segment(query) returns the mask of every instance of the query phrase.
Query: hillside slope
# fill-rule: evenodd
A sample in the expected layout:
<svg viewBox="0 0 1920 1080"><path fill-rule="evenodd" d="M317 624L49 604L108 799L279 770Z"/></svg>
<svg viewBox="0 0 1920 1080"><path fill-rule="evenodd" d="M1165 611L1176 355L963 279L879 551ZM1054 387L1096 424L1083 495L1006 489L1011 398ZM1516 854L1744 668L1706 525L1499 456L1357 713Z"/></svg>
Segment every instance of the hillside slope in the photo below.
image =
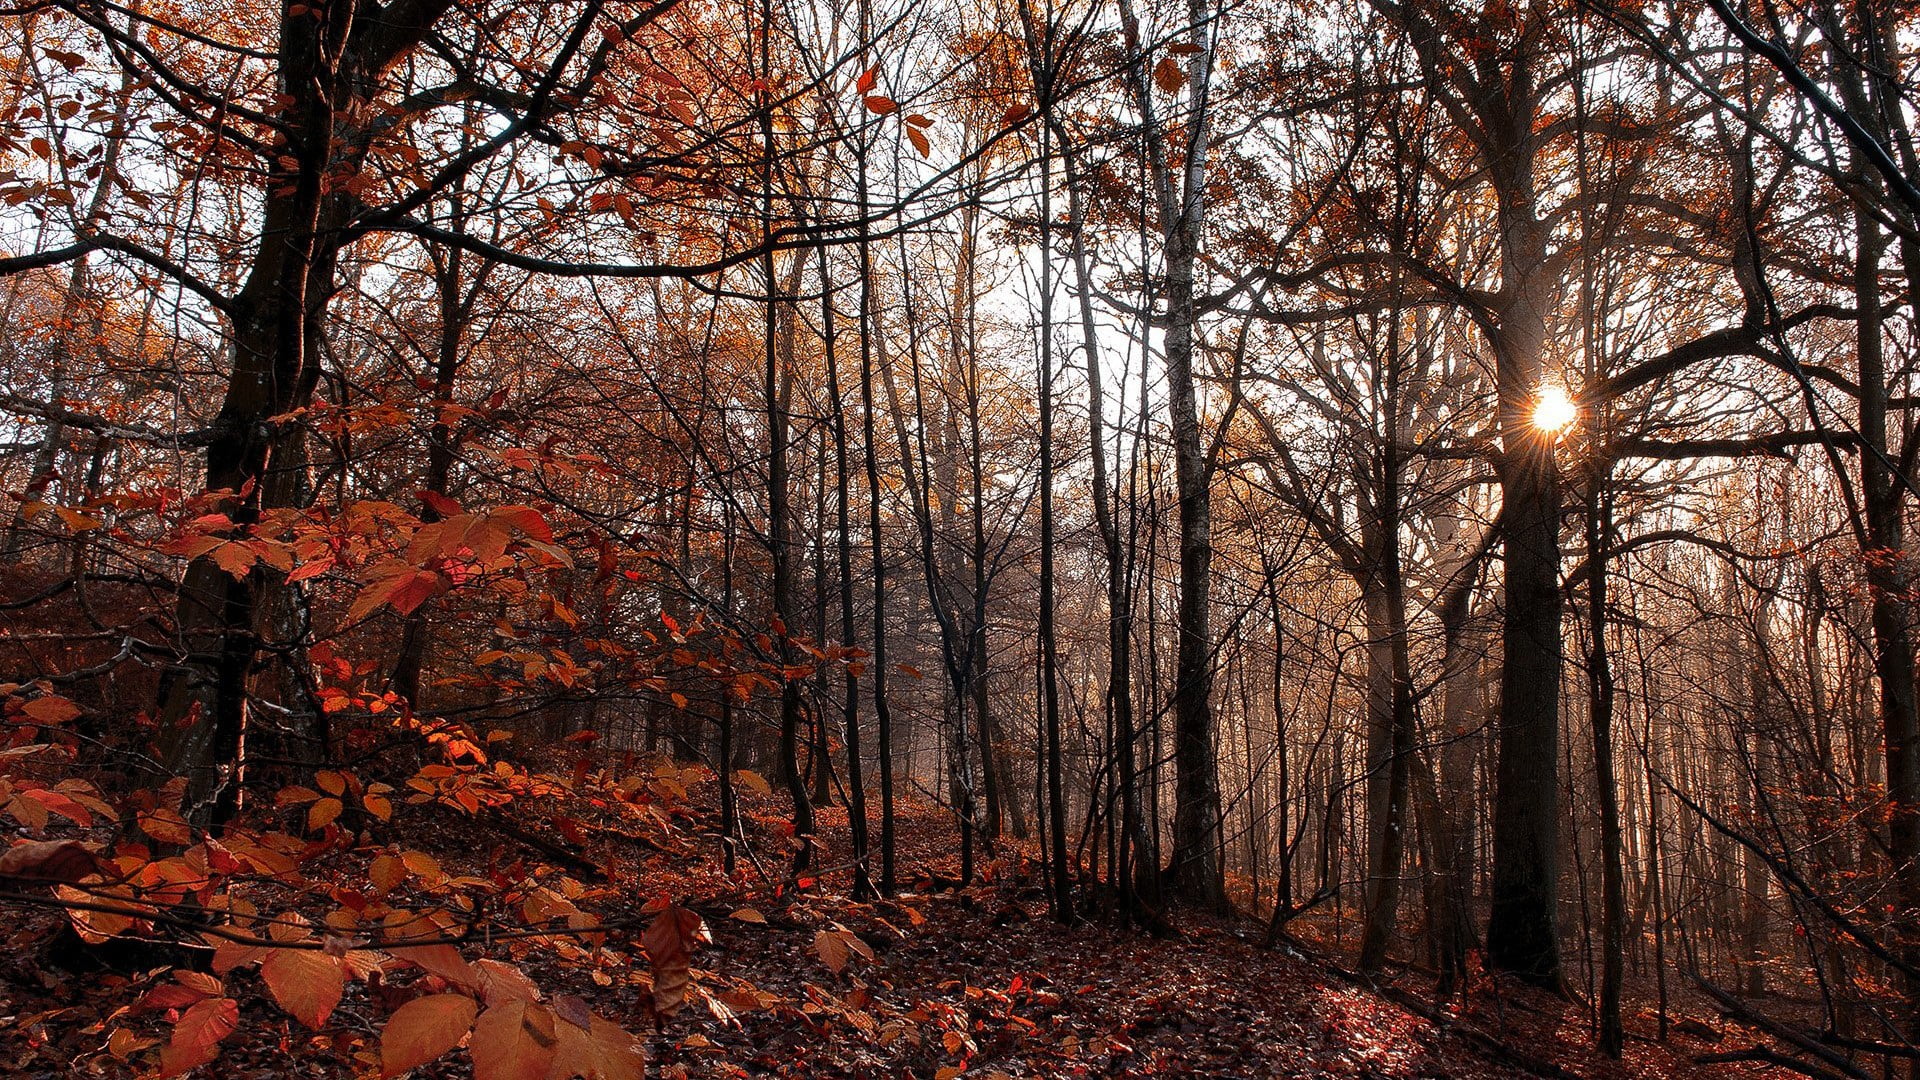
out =
<svg viewBox="0 0 1920 1080"><path fill-rule="evenodd" d="M17 878L0 896L13 923L6 951L24 961L0 968L0 1073L25 1078L150 1075L167 1070L244 1077L344 1077L396 1072L420 1056L416 1077L469 1077L479 1056L482 1080L556 1080L568 1069L567 1042L528 1018L510 1042L486 1020L525 999L553 1030L608 1038L577 1072L608 1077L646 1076L1047 1077L1174 1075L1237 1077L1648 1077L1714 1075L1686 1063L1712 1047L1634 1041L1624 1063L1590 1056L1583 1009L1556 999L1479 987L1464 1018L1421 1002L1416 979L1384 996L1308 952L1257 947L1257 929L1185 919L1174 938L1050 921L1024 852L1006 845L985 866L987 881L962 890L933 887L956 873L950 817L924 802L901 807L900 869L912 889L893 901L849 900L845 811L823 810L814 871L792 879L780 800L744 793L740 868L729 877L718 859L716 785L703 768L655 765L523 775L519 796L468 808L442 790L381 820L354 804L359 781L332 807L325 791L292 785L257 816L309 836L286 874L235 874L206 906L275 912L268 934L313 947L284 953L193 932L181 909L146 905L130 930L104 944L84 945L71 927L104 932L100 877L55 891ZM386 1026L425 998L454 1012L453 1026L406 1052ZM450 945L397 947L381 931L432 912ZM62 833L126 860L130 842L54 819L30 843ZM661 911L684 918L691 958L676 968ZM194 851L251 850L241 835ZM231 1022L207 1024L213 1002L230 1002ZM168 831L151 810L136 819L148 834ZM306 923L323 939L281 928Z"/></svg>

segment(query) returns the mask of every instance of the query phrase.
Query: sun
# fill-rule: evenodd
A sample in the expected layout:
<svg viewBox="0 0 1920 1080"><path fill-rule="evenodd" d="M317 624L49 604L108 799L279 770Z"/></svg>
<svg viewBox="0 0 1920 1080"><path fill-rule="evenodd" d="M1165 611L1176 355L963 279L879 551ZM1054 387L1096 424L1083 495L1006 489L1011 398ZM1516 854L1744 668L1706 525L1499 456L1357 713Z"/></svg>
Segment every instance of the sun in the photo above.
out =
<svg viewBox="0 0 1920 1080"><path fill-rule="evenodd" d="M1578 417L1578 406L1571 398L1564 387L1550 383L1542 386L1538 394L1531 419L1534 427L1545 432L1556 433L1571 425Z"/></svg>

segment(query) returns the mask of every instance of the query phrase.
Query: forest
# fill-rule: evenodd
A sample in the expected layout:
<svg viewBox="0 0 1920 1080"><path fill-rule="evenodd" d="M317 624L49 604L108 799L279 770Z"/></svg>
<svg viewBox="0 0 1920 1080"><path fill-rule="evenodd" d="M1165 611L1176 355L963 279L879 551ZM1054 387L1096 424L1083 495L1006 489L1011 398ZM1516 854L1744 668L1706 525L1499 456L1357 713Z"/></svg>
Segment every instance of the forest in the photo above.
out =
<svg viewBox="0 0 1920 1080"><path fill-rule="evenodd" d="M39 1077L1088 1077L1920 1077L1920 537L1920 147L1920 8L1903 0L283 0L0 0L0 1076Z"/></svg>

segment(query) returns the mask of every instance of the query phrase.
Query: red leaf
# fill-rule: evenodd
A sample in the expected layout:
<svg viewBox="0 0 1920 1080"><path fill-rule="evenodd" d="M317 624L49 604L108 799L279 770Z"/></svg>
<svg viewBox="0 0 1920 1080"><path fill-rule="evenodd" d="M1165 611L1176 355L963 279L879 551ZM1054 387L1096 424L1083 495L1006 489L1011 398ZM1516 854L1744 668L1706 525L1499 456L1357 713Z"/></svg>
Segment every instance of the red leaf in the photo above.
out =
<svg viewBox="0 0 1920 1080"><path fill-rule="evenodd" d="M429 490L420 490L418 494L424 505L432 509L435 513L444 517L449 517L460 514L462 510L458 502L440 492Z"/></svg>
<svg viewBox="0 0 1920 1080"><path fill-rule="evenodd" d="M348 613L348 622L357 621L386 603L403 615L409 614L447 587L447 581L437 572L419 569L398 560L392 560L376 572L376 576L360 593Z"/></svg>

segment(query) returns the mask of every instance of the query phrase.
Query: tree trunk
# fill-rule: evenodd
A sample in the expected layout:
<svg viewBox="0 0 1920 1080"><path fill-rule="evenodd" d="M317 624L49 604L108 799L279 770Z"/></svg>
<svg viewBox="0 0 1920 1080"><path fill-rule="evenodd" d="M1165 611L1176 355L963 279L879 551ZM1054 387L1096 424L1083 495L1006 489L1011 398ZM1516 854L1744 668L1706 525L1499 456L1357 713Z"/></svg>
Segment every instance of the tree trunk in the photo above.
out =
<svg viewBox="0 0 1920 1080"><path fill-rule="evenodd" d="M1392 474L1399 468L1390 461L1388 478L1381 491L1380 520L1370 546L1377 573L1365 592L1369 637L1367 773L1366 794L1368 820L1365 918L1357 966L1363 971L1376 970L1384 961L1396 930L1405 842L1406 811L1414 740L1414 709L1404 593L1399 554L1398 483Z"/></svg>
<svg viewBox="0 0 1920 1080"><path fill-rule="evenodd" d="M1548 228L1538 219L1534 185L1531 93L1514 89L1512 97L1528 103L1504 141L1506 153L1490 161L1501 225L1499 319L1494 341L1502 445L1500 480L1506 529L1502 676L1493 838L1492 906L1487 938L1488 964L1537 985L1558 988L1561 976L1558 941L1559 713L1562 666L1559 522L1561 495L1552 434L1535 429L1530 421L1543 379L1542 355L1552 283L1543 279Z"/></svg>
<svg viewBox="0 0 1920 1080"><path fill-rule="evenodd" d="M1883 310L1880 297L1879 269L1884 243L1879 224L1863 206L1854 214L1858 248L1854 280L1860 394L1858 428L1865 448L1859 459L1869 551L1863 552L1871 594L1871 619L1886 770L1889 855L1903 913L1896 923L1902 957L1911 964L1920 964L1920 939L1916 938L1915 914L1920 911L1920 710L1916 709L1915 650L1908 597L1913 578L1904 545L1903 491L1906 478L1894 474L1888 432L1888 379L1883 350ZM1909 1036L1920 1037L1920 1018L1910 1018ZM1909 992L1920 998L1920 987L1909 986Z"/></svg>
<svg viewBox="0 0 1920 1080"><path fill-rule="evenodd" d="M228 351L232 369L206 454L205 489L226 494L215 507L244 531L291 495L290 484L274 482L275 450L290 447L290 440L276 433L272 419L305 404L317 382L318 311L331 290L340 199L323 194L334 114L333 96L351 93L345 63L330 63L328 32L317 19L289 17L282 21L279 55L282 91L292 100L285 112L285 154L267 182L259 248L229 312ZM197 824L224 824L238 809L250 678L258 650L254 617L267 581L259 569L238 579L204 556L191 562L180 586L176 628L184 661L164 674L160 691L158 756L174 774L188 777L185 807Z"/></svg>
<svg viewBox="0 0 1920 1080"><path fill-rule="evenodd" d="M1604 457L1591 463L1587 508L1588 636L1589 716L1595 767L1602 863L1602 968L1598 1011L1599 1030L1597 1046L1601 1053L1618 1059L1622 1052L1624 1039L1621 1011L1625 938L1625 891L1620 814L1612 737L1615 700L1615 687L1607 638L1607 615L1611 521L1611 465Z"/></svg>

